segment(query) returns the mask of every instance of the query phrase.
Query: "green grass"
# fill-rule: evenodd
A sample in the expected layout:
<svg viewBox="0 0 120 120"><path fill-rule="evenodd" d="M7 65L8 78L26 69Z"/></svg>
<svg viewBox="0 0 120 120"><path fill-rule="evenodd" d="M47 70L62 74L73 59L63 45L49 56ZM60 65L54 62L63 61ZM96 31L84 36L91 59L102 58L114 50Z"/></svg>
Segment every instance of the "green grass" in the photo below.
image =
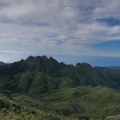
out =
<svg viewBox="0 0 120 120"><path fill-rule="evenodd" d="M100 119L98 120L103 120L108 117L111 116L120 114L120 104L119 106L120 100L120 92L116 90L104 87L78 86L80 87L72 88L63 88L58 90L54 90L50 92L43 94L42 94L37 98L31 97L24 95L19 94L19 95L12 97L8 97L6 95L0 94L0 100L3 101L4 105L0 108L0 120L89 120L95 120ZM8 94L10 93L5 93Z"/></svg>
<svg viewBox="0 0 120 120"><path fill-rule="evenodd" d="M70 115L74 116L74 114L81 115L81 116L84 115L90 118L94 118L96 119L100 118L102 119L108 116L119 114L120 114L120 104L119 106L120 100L120 93L119 91L104 87L89 87L91 86L83 87L82 86L80 87L73 88L61 89L50 92L46 94L42 97L42 100L45 101L53 106L54 108L55 109L60 112L60 111L64 112L60 114L66 115Z"/></svg>

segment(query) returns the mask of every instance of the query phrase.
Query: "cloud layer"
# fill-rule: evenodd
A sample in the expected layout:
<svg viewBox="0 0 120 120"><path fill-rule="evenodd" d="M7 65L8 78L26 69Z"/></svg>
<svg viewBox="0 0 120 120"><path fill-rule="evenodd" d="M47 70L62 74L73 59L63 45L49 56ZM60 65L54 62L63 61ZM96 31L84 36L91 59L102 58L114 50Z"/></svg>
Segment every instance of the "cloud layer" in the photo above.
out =
<svg viewBox="0 0 120 120"><path fill-rule="evenodd" d="M20 56L26 56L23 54L37 54L35 55L44 54L60 54L73 55L104 56L108 55L109 56L120 56L119 51L115 51L107 50L102 51L91 47L91 46L106 42L113 41L120 41L120 12L119 8L120 0L62 0L22 0L6 0L4 1L0 0L0 52L2 57L8 59L13 59L9 56L12 54L21 54Z"/></svg>

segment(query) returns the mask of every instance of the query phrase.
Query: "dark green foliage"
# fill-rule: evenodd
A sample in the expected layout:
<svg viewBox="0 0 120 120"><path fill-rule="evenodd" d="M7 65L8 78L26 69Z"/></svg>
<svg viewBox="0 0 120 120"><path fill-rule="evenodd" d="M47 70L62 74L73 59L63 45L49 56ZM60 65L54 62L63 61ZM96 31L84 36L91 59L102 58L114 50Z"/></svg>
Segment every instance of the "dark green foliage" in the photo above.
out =
<svg viewBox="0 0 120 120"><path fill-rule="evenodd" d="M32 84L34 78L34 74L33 74L30 72L26 72L21 75L23 76L20 76L20 81L19 82L18 89L20 89L20 92L26 93L26 91L27 93ZM16 76L19 77L19 76L20 75Z"/></svg>
<svg viewBox="0 0 120 120"><path fill-rule="evenodd" d="M32 119L37 118L36 119L60 120L64 119L68 120L69 118L74 120L77 119L77 120L81 119L88 120L91 118L98 119L98 118L103 119L108 116L117 115L115 114L120 114L120 93L116 90L120 90L120 71L116 69L108 68L93 67L86 63L77 63L75 66L71 65L67 65L63 63L59 63L54 59L52 57L48 58L45 56L41 56L34 57L30 56L26 60L22 60L11 64L0 65L0 91L5 99L0 99L0 106L1 112L0 116L6 119L5 117L7 112L9 112L14 116L19 116L15 119ZM115 89L109 89L113 87ZM67 116L68 118L64 117ZM11 119L13 118L8 118Z"/></svg>
<svg viewBox="0 0 120 120"><path fill-rule="evenodd" d="M86 86L84 87L80 86L82 87L68 88L63 88L58 90L54 90L41 95L40 97L36 99L23 95L18 94L14 96L10 97L4 96L1 94L2 99L0 101L0 111L1 109L0 117L2 117L2 120L6 120L8 117L6 119L6 116L11 116L14 120L18 119L16 117L20 119L27 119L28 116L30 120L31 120L35 118L37 120L41 119L54 120L78 120L85 119L83 120L96 119L94 120L99 119L103 120L107 117L115 115L118 115L120 112L120 104L119 106L120 98L120 92L116 90L105 87L94 87Z"/></svg>
<svg viewBox="0 0 120 120"><path fill-rule="evenodd" d="M0 109L4 108L4 103L1 99L0 102Z"/></svg>
<svg viewBox="0 0 120 120"><path fill-rule="evenodd" d="M45 78L47 79L47 85L48 91L55 90L53 89L58 89L59 83L59 81L55 78L49 77Z"/></svg>
<svg viewBox="0 0 120 120"><path fill-rule="evenodd" d="M86 63L80 63L76 64L76 66L71 65L67 65L63 63L58 63L55 59L44 56L38 57L40 56L35 57L29 56L26 60L22 60L18 62L16 62L12 64L8 64L4 66L0 67L0 89L3 90L8 90L10 91L23 93L33 95L37 95L41 93L44 93L51 90L62 88L66 88L80 86L88 86L88 85L96 87L97 86L105 86L117 89L120 89L120 71L118 70L113 69L109 68L102 68L96 67L94 68L90 65Z"/></svg>
<svg viewBox="0 0 120 120"><path fill-rule="evenodd" d="M29 90L29 94L35 96L36 95L40 95L40 93L44 93L47 92L47 83L46 76L44 74L40 73L39 73L37 74L36 74L34 79L33 80L33 81Z"/></svg>

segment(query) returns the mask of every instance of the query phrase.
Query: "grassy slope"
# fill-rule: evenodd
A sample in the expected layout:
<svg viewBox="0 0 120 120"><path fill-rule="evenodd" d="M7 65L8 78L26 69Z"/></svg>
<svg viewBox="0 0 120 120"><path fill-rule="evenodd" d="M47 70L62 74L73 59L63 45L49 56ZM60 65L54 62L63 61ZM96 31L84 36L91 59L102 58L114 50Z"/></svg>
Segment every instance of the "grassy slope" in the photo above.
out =
<svg viewBox="0 0 120 120"><path fill-rule="evenodd" d="M119 106L120 100L120 92L116 90L104 87L99 86L94 88L95 87L85 86L86 87L79 86L81 87L71 88L64 88L57 90L52 91L41 95L38 99L33 98L23 95L18 95L13 97L9 97L5 96L9 94L10 93L6 93L6 95L1 94L0 95L0 99L4 104L3 106L0 102L1 113L0 111L0 119L3 120L13 119L14 120L22 120L20 119L27 120L25 119L34 120L32 119L39 120L80 120L83 118L87 120L88 118L95 119L100 119L102 120L108 116L110 116L120 114L120 104Z"/></svg>
<svg viewBox="0 0 120 120"><path fill-rule="evenodd" d="M40 100L37 100L27 96L21 95L20 95L13 97L8 97L2 94L0 94L0 120L69 120L71 119L76 120L76 119L63 116L56 114L54 108L53 110L52 106Z"/></svg>
<svg viewBox="0 0 120 120"><path fill-rule="evenodd" d="M51 92L44 95L42 99L52 105L57 111L61 112L61 114L66 115L70 115L78 117L79 116L80 118L83 114L84 115L90 118L96 118L94 119L100 118L102 119L106 117L107 116L113 115L120 114L120 104L119 106L120 100L120 92L109 88L103 87L98 87L94 88L89 86L87 87L83 87L71 88L63 89L56 91Z"/></svg>

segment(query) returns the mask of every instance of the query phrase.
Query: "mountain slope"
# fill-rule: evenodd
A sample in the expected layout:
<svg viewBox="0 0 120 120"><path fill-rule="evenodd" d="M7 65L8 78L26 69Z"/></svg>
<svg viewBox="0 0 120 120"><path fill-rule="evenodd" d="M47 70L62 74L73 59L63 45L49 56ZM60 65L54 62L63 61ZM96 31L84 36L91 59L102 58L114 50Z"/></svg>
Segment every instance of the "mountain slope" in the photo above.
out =
<svg viewBox="0 0 120 120"><path fill-rule="evenodd" d="M4 120L13 118L11 119L15 120L22 119L27 119L31 120L35 119L38 120L42 119L53 120L80 120L82 119L87 120L92 119L103 120L107 117L111 116L118 115L120 114L120 104L119 106L120 100L120 92L116 90L113 89L100 86L99 87L83 86L78 86L80 87L72 88L63 88L58 90L54 90L41 95L36 99L25 95L19 94L14 94L10 92L6 91L0 91L0 111L1 109L0 115L0 119Z"/></svg>
<svg viewBox="0 0 120 120"><path fill-rule="evenodd" d="M57 62L54 58L48 58L45 56L39 56L35 57L31 56L26 59L27 60L22 60L11 64L7 64L0 67L0 109L1 111L0 116L2 120L11 119L18 120L19 119L33 119L33 118L37 119L60 120L67 120L71 119L75 120L84 119L86 120L91 119L104 119L109 116L120 115L120 91L119 93L120 87L120 71L116 69L109 68L93 67L89 64L85 63L77 63L75 66ZM12 115L10 119L9 117Z"/></svg>
<svg viewBox="0 0 120 120"><path fill-rule="evenodd" d="M74 117L74 115L77 117L87 116L88 118L101 119L99 118L103 119L108 116L120 114L120 104L119 106L120 98L120 93L119 91L104 87L101 86L97 87L83 86L79 86L81 87L63 89L59 90L57 90L50 92L47 93L42 96L42 100L50 104L60 113L64 115L68 115L68 116L72 114Z"/></svg>
<svg viewBox="0 0 120 120"><path fill-rule="evenodd" d="M92 87L100 86L104 86L116 89L120 89L120 71L115 69L109 68L95 68L90 65L86 63L77 63L75 66L71 65L67 65L63 63L58 63L55 59L51 58L52 57L48 58L45 56L39 56L35 57L29 56L26 60L22 60L18 62L13 63L0 68L0 89L3 90L9 90L13 92L16 92L37 96L42 93L48 92L52 90L63 88L71 88L79 86L94 86Z"/></svg>

